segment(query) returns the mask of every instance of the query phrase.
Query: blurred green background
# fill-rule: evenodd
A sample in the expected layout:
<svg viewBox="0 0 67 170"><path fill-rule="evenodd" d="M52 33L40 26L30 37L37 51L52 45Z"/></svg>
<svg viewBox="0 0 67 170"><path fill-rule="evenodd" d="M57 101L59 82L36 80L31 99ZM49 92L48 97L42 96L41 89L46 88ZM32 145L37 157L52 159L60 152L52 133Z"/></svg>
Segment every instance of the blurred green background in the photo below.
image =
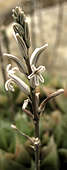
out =
<svg viewBox="0 0 67 170"><path fill-rule="evenodd" d="M13 93L9 92L7 93L4 88L5 81L7 80L6 67L8 63L15 65L13 62L8 60L7 57L4 57L3 54L5 52L13 54L20 58L21 58L20 52L13 35L12 23L13 23L12 13L12 9L16 6L21 6L23 10L24 10L26 14L28 19L31 39L30 55L34 49L43 45L48 42L48 47L43 54L40 59L38 65L41 64L45 65L47 71L44 75L45 83L40 85L40 102L47 97L49 93L53 92L60 88L64 88L64 94L52 100L46 105L45 110L40 120L40 128L41 150L40 158L41 162L41 170L67 170L67 38L66 34L67 30L67 2L63 0L23 0L0 0L0 170L6 170L10 169L11 170L26 170L26 169L30 170L34 170L34 152L29 141L15 133L11 128L11 123L15 123L18 128L30 136L34 136L34 129L33 122L22 110L22 106L23 102L26 97L19 89L15 84L15 92ZM23 75L20 75L22 79L26 81ZM29 107L30 110L30 106Z"/></svg>

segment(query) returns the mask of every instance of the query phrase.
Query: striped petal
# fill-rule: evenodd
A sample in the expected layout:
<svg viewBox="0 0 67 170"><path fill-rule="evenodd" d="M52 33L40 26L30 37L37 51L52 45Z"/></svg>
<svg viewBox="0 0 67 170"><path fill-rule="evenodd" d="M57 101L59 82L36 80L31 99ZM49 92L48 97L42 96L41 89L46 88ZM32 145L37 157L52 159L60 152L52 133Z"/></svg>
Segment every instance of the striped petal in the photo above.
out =
<svg viewBox="0 0 67 170"><path fill-rule="evenodd" d="M24 31L23 27L19 24L17 23L13 23L13 29L16 35L16 33L20 33L19 34L22 38L24 35Z"/></svg>
<svg viewBox="0 0 67 170"><path fill-rule="evenodd" d="M25 43L22 37L17 33L15 36L16 36L16 39L20 49L21 54L24 59L27 59L28 58L27 53L27 48Z"/></svg>
<svg viewBox="0 0 67 170"><path fill-rule="evenodd" d="M37 62L41 53L45 50L48 45L49 44L45 44L45 45L39 48L36 48L32 54L30 58L30 65L34 64L35 66Z"/></svg>
<svg viewBox="0 0 67 170"><path fill-rule="evenodd" d="M12 82L13 84L12 79L10 79L6 81L5 86L6 91L10 90L10 91L14 92L14 88L12 84Z"/></svg>
<svg viewBox="0 0 67 170"><path fill-rule="evenodd" d="M44 83L44 79L42 75L40 74L38 75L40 82Z"/></svg>
<svg viewBox="0 0 67 170"><path fill-rule="evenodd" d="M29 95L30 91L30 89L28 85L17 76L13 74L10 74L10 77L12 80L13 81L17 84L22 91L27 95Z"/></svg>
<svg viewBox="0 0 67 170"><path fill-rule="evenodd" d="M39 77L37 76L34 77L35 85L35 86L39 86Z"/></svg>
<svg viewBox="0 0 67 170"><path fill-rule="evenodd" d="M24 31L25 29L25 42L28 48L30 47L30 36L29 31L28 22L25 18Z"/></svg>
<svg viewBox="0 0 67 170"><path fill-rule="evenodd" d="M14 61L18 66L20 71L24 73L26 76L27 72L26 74L26 69L23 64L21 60L19 60L16 56L9 54L5 53L2 55L6 56Z"/></svg>

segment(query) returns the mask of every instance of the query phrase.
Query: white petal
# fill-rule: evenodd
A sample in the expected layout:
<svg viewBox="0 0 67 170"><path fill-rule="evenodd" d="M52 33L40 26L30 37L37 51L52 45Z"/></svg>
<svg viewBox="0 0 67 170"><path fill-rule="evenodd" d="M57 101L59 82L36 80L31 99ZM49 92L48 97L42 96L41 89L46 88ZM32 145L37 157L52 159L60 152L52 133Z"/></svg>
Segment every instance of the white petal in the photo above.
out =
<svg viewBox="0 0 67 170"><path fill-rule="evenodd" d="M6 81L5 86L6 91L8 91L9 90L14 92L14 89L12 85L11 86L12 80L13 79L10 79Z"/></svg>
<svg viewBox="0 0 67 170"><path fill-rule="evenodd" d="M34 77L34 72L32 72L28 77L28 79L30 79Z"/></svg>
<svg viewBox="0 0 67 170"><path fill-rule="evenodd" d="M29 95L30 91L30 89L28 85L18 77L16 75L12 74L10 74L10 78L12 78L12 79L20 88L26 95Z"/></svg>
<svg viewBox="0 0 67 170"><path fill-rule="evenodd" d="M41 66L43 65L39 66L38 68L40 71L40 73L45 71L46 70L45 66Z"/></svg>
<svg viewBox="0 0 67 170"><path fill-rule="evenodd" d="M34 77L35 85L35 86L39 86L39 80L38 76L36 76Z"/></svg>
<svg viewBox="0 0 67 170"><path fill-rule="evenodd" d="M21 54L24 59L26 58L26 60L28 56L27 53L27 48L25 43L23 39L22 37L21 39L21 37L17 32L16 36L17 40L20 50Z"/></svg>
<svg viewBox="0 0 67 170"><path fill-rule="evenodd" d="M32 72L28 77L29 79L34 78L36 87L38 84L39 86L39 80L43 83L44 83L44 79L42 75L41 76L41 72L45 71L45 66L42 66L42 65L36 68L33 64L31 67L32 67Z"/></svg>
<svg viewBox="0 0 67 170"><path fill-rule="evenodd" d="M44 79L42 75L40 73L38 76L40 81L43 83L44 83Z"/></svg>
<svg viewBox="0 0 67 170"><path fill-rule="evenodd" d="M34 64L35 66L37 62L41 53L43 52L48 45L49 44L46 44L40 48L36 48L32 54L30 58L30 65Z"/></svg>
<svg viewBox="0 0 67 170"><path fill-rule="evenodd" d="M13 29L16 35L16 33L19 33L19 36L20 34L22 38L24 34L24 29L23 28L20 24L16 22L16 23L11 24L13 25Z"/></svg>
<svg viewBox="0 0 67 170"><path fill-rule="evenodd" d="M17 71L15 70L19 70L19 68L17 67L11 68L11 64L8 64L7 67L7 69L6 69L8 73L9 76L9 74L13 74Z"/></svg>
<svg viewBox="0 0 67 170"><path fill-rule="evenodd" d="M30 37L29 30L28 23L27 19L25 19L25 23L24 27L25 33L25 41L28 48L30 47Z"/></svg>
<svg viewBox="0 0 67 170"><path fill-rule="evenodd" d="M11 68L11 64L8 64L6 70L8 73Z"/></svg>
<svg viewBox="0 0 67 170"><path fill-rule="evenodd" d="M31 68L34 73L36 71L36 67L33 65L31 65Z"/></svg>
<svg viewBox="0 0 67 170"><path fill-rule="evenodd" d="M19 71L19 68L18 67L14 67L13 69L12 67L13 74L17 71Z"/></svg>
<svg viewBox="0 0 67 170"><path fill-rule="evenodd" d="M34 77L35 73L36 69L37 70L35 66L33 65L31 66L32 72L28 77L30 79Z"/></svg>
<svg viewBox="0 0 67 170"><path fill-rule="evenodd" d="M20 71L22 71L25 75L26 73L26 69L23 64L23 63L20 59L15 56L10 54L4 53L3 55L8 57L8 58L13 60L15 63L16 61L16 63L18 66ZM8 72L8 69L7 70Z"/></svg>

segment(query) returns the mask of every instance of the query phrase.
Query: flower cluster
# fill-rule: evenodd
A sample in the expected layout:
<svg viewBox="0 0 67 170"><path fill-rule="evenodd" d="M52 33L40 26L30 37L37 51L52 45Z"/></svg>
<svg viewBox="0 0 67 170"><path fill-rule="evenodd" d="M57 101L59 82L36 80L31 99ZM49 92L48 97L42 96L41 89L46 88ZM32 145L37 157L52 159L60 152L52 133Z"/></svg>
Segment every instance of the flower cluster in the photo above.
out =
<svg viewBox="0 0 67 170"><path fill-rule="evenodd" d="M13 9L13 16L15 23L13 25L14 34L17 42L18 42L19 47L22 55L22 59L23 58L25 63L27 66L28 69L27 61L27 59L30 67L31 72L28 71L29 69L26 71L26 69L23 63L23 60L21 60L15 56L10 54L3 54L5 55L9 58L13 60L18 66L18 67L11 68L11 67L10 63L7 67L7 71L9 79L5 84L5 86L6 90L11 89L9 90L14 91L14 89L12 83L15 82L26 95L29 95L30 91L30 90L29 86L16 75L15 76L15 72L19 70L19 71L23 72L28 80L29 80L30 86L35 87L39 85L39 81L42 81L40 82L44 83L44 79L42 75L42 71L43 72L45 71L45 67L41 65L42 66L37 67L36 65L40 55L45 49L48 45L49 44L46 44L43 46L39 48L36 48L32 54L30 58L29 59L28 53L28 49L30 46L30 39L28 25L26 18L23 11L22 11L20 7L15 7L17 8ZM34 86L33 84L34 81Z"/></svg>
<svg viewBox="0 0 67 170"><path fill-rule="evenodd" d="M13 9L13 15L12 15L14 19L15 23L14 22L13 27L15 34L19 33L20 37L21 36L25 43L28 49L30 46L30 38L28 24L27 19L23 11L20 7L15 7L17 8Z"/></svg>

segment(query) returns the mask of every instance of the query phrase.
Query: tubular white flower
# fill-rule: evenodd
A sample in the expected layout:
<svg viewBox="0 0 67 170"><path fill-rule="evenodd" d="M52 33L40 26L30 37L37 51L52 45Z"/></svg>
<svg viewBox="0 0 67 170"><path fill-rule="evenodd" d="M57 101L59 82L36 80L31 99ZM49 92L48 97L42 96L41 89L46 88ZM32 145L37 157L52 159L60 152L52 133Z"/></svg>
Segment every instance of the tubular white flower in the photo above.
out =
<svg viewBox="0 0 67 170"><path fill-rule="evenodd" d="M30 79L34 78L35 85L38 86L39 85L39 81L42 81L40 82L44 83L44 79L42 75L40 74L46 70L44 65L43 67L42 65L36 68L34 65L31 66L32 72L28 77Z"/></svg>
<svg viewBox="0 0 67 170"><path fill-rule="evenodd" d="M22 37L17 33L16 32L15 38L16 36L16 40L18 44L21 54L24 59L28 57L27 54L27 48L25 43Z"/></svg>
<svg viewBox="0 0 67 170"><path fill-rule="evenodd" d="M16 35L16 33L20 33L19 34L22 38L24 34L24 30L22 26L18 23L13 23L13 29Z"/></svg>
<svg viewBox="0 0 67 170"><path fill-rule="evenodd" d="M26 69L23 63L20 59L15 56L10 54L4 53L3 56L7 56L8 58L13 60L15 63L16 61L16 63L18 66L20 71L24 73L26 76Z"/></svg>
<svg viewBox="0 0 67 170"><path fill-rule="evenodd" d="M17 76L14 74L16 69L17 70L19 69L15 67L11 69L10 70L11 65L10 63L7 67L8 77L11 79L7 80L7 81L5 85L6 90L10 89L10 90L14 91L14 89L11 83L14 82L15 82L26 95L29 95L30 91L30 89L28 85Z"/></svg>
<svg viewBox="0 0 67 170"><path fill-rule="evenodd" d="M32 64L36 65L37 62L41 53L45 50L48 45L49 44L46 44L42 46L43 47L37 48L35 49L30 58L30 65L34 65Z"/></svg>

